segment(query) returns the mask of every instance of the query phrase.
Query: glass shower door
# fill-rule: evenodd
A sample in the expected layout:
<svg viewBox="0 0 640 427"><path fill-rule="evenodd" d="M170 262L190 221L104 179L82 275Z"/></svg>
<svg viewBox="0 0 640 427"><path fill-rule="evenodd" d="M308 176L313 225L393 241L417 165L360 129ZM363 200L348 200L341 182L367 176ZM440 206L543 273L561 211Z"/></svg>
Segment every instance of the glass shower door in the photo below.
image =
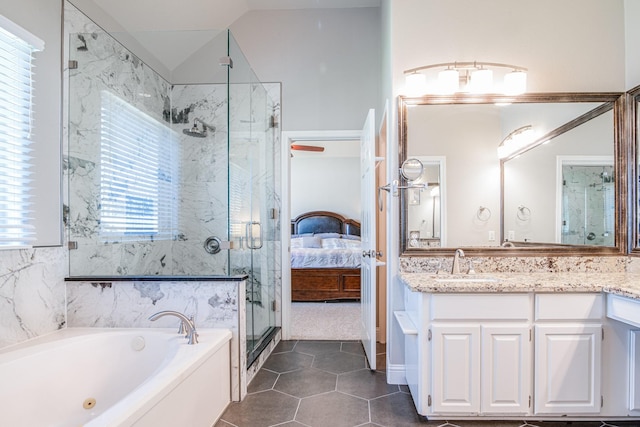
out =
<svg viewBox="0 0 640 427"><path fill-rule="evenodd" d="M232 37L230 35L230 56L233 61L233 68L230 72L229 97L229 200L230 240L234 242L234 248L229 253L230 274L248 274L246 293L247 334L248 367L267 343L276 323L275 297L277 242L279 238L278 222L279 208L276 204L276 150L273 111L273 104L264 86L259 82Z"/></svg>

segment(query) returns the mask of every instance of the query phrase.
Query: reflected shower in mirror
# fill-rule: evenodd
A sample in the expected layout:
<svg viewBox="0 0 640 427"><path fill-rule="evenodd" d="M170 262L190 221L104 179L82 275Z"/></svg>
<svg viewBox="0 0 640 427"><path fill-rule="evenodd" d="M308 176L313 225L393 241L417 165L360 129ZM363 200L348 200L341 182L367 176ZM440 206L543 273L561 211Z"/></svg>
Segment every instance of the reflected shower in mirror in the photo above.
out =
<svg viewBox="0 0 640 427"><path fill-rule="evenodd" d="M512 97L465 95L412 98L400 97L399 113L400 133L400 163L409 158L421 159L427 166L429 158L438 158L441 165L437 205L441 215L438 222L431 221L434 215L427 215L422 206L427 189L415 194L410 191L400 193L401 252L408 254L422 252L449 254L455 248L463 247L477 254L506 254L505 246L509 246L509 253L618 253L622 250L620 217L616 214L621 208L620 184L619 135L622 101L621 94L559 94L530 94Z"/></svg>

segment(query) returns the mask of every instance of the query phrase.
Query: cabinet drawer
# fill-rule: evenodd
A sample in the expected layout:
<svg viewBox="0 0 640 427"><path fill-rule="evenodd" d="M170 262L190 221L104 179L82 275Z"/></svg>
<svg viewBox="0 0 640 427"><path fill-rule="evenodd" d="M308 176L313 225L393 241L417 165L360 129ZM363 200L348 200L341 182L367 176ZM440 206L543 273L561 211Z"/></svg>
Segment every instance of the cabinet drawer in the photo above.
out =
<svg viewBox="0 0 640 427"><path fill-rule="evenodd" d="M515 320L526 321L531 319L532 312L531 305L531 299L529 294L433 294L431 300L430 318L434 321L443 320L474 320L478 319L501 320Z"/></svg>
<svg viewBox="0 0 640 427"><path fill-rule="evenodd" d="M603 318L604 313L603 294L558 294L539 294L535 295L535 320L599 320Z"/></svg>

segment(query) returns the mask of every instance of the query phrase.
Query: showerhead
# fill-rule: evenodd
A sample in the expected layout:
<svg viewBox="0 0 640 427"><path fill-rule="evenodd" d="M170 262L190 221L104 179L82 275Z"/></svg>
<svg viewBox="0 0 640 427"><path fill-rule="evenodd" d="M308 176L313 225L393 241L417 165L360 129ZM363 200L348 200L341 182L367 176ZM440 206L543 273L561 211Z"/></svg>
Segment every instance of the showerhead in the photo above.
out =
<svg viewBox="0 0 640 427"><path fill-rule="evenodd" d="M207 137L207 130L212 130L210 131L215 132L216 128L208 124L197 118L194 120L193 127L189 129L183 129L183 133L186 135L201 138ZM202 125L202 129L197 125L199 121Z"/></svg>

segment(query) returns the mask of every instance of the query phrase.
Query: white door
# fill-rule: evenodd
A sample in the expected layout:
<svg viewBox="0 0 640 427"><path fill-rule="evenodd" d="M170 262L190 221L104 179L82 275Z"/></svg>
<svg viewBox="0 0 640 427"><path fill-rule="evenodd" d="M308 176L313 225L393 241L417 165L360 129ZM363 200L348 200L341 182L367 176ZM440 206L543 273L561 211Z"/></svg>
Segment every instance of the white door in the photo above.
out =
<svg viewBox="0 0 640 427"><path fill-rule="evenodd" d="M601 334L602 328L600 324L586 324L562 325L536 325L535 358L535 414L591 414L600 412L601 395L600 390L601 342Z"/></svg>
<svg viewBox="0 0 640 427"><path fill-rule="evenodd" d="M494 325L490 326L482 326L482 376L481 380L482 412L486 414L491 413L528 414L531 392L531 353L530 330L529 325Z"/></svg>
<svg viewBox="0 0 640 427"><path fill-rule="evenodd" d="M371 371L376 369L376 237L376 214L375 197L376 193L375 182L375 110L370 109L365 122L361 137L361 204L362 208L361 221L361 238L362 248L361 271L361 339Z"/></svg>
<svg viewBox="0 0 640 427"><path fill-rule="evenodd" d="M441 414L479 414L480 407L480 325L432 325L432 376L433 412Z"/></svg>

